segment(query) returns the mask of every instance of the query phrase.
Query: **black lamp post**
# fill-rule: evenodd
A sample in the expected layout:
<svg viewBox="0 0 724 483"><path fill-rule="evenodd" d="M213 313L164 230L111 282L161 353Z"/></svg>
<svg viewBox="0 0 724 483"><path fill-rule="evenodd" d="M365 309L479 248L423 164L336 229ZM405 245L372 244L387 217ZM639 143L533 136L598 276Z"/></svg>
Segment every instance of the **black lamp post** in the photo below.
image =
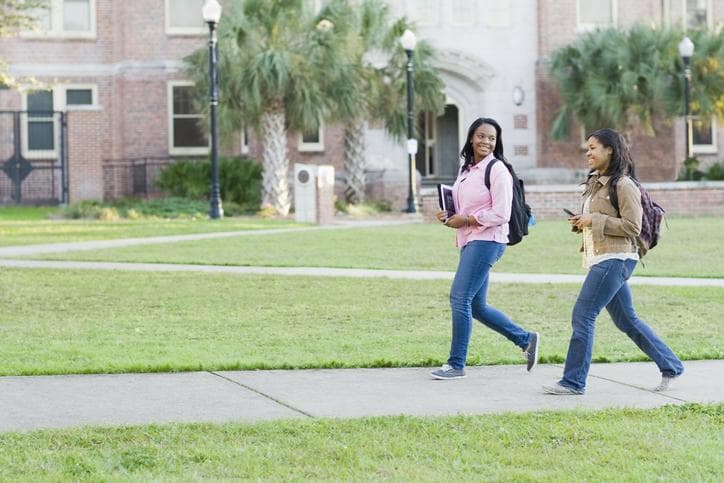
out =
<svg viewBox="0 0 724 483"><path fill-rule="evenodd" d="M217 60L217 35L216 31L221 14L221 6L217 0L206 0L202 8L202 14L204 21L209 25L209 58L210 80L210 112L211 124L210 128L211 146L211 195L209 215L211 219L218 219L223 217L223 211L220 193L218 165L218 138L217 117L218 95Z"/></svg>
<svg viewBox="0 0 724 483"><path fill-rule="evenodd" d="M407 55L407 113L408 133L407 140L408 162L409 177L407 203L406 213L416 213L414 186L415 182L414 176L415 170L415 156L417 152L417 140L413 138L414 119L413 108L414 95L413 86L413 53L416 43L416 38L414 33L407 29L400 38L400 42Z"/></svg>
<svg viewBox="0 0 724 483"><path fill-rule="evenodd" d="M687 36L678 44L678 49L684 64L684 88L685 110L686 132L686 159L693 158L693 132L692 119L690 107L690 91L691 77L690 60L694 52L694 44Z"/></svg>

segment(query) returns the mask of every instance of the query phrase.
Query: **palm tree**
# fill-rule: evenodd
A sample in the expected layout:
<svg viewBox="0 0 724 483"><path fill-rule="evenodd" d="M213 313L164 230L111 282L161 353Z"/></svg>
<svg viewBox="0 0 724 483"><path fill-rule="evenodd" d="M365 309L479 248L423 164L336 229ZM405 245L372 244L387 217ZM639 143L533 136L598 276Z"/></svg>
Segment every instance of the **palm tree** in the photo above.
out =
<svg viewBox="0 0 724 483"><path fill-rule="evenodd" d="M11 37L24 30L31 30L38 27L37 13L48 9L48 0L0 0L0 38L5 37ZM18 88L20 80L16 79L7 72L8 67L5 61L0 58L0 87L6 87ZM33 79L23 79L22 82L39 86L39 84Z"/></svg>
<svg viewBox="0 0 724 483"><path fill-rule="evenodd" d="M336 115L343 121L345 130L345 149L344 168L347 176L345 194L349 202L359 203L365 200L365 174L366 164L365 141L365 122L371 118L382 120L386 131L395 140L403 140L406 134L406 55L398 40L405 30L411 27L405 18L392 22L388 6L380 0L363 0L355 5L347 0L337 0L329 3L319 14L331 20L344 35L351 61L353 94L348 98L348 102L337 106ZM443 82L432 65L433 51L428 43L420 41L415 49L414 60L415 66L413 82L418 106L424 111L441 112L444 108Z"/></svg>
<svg viewBox="0 0 724 483"><path fill-rule="evenodd" d="M229 13L222 18L219 31L219 88L222 99L219 112L220 131L230 133L244 125L251 125L260 133L263 144L262 207L269 207L285 216L290 208L288 177L289 163L286 146L288 130L307 130L314 129L353 94L349 86L352 73L346 58L347 43L338 39L339 34L333 23L316 17L307 9L303 0L246 0L242 4L232 3ZM208 81L206 70L207 54L203 48L187 58L190 75L196 82L200 95L204 94Z"/></svg>
<svg viewBox="0 0 724 483"><path fill-rule="evenodd" d="M574 117L585 126L622 126L627 131L654 134L653 121L656 117L674 117L682 114L683 83L681 74L683 70L682 62L677 53L677 45L683 36L679 30L652 28L639 25L628 31L609 29L587 33L571 44L560 49L553 54L551 73L561 93L563 104L553 124L552 135L559 140L570 135L570 123ZM693 76L697 79L692 95L692 106L696 106L700 115L707 116L724 114L724 69L722 32L703 32L692 33L701 45L692 61Z"/></svg>

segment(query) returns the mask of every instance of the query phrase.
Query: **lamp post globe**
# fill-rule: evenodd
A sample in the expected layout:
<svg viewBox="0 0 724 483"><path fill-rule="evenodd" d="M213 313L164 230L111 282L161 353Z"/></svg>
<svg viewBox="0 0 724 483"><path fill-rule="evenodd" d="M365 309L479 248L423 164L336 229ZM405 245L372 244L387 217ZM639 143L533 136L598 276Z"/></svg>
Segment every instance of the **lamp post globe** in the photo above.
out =
<svg viewBox="0 0 724 483"><path fill-rule="evenodd" d="M417 140L413 138L414 118L414 111L413 107L414 101L413 78L413 53L416 43L416 37L413 32L407 29L400 38L400 43L406 53L407 57L407 125L408 131L407 142L408 184L407 207L405 212L413 213L417 212L415 201L415 156L417 152Z"/></svg>
<svg viewBox="0 0 724 483"><path fill-rule="evenodd" d="M218 135L217 118L218 96L217 51L217 28L221 15L221 6L217 0L206 0L202 7L202 17L209 27L209 62L210 90L209 94L210 102L210 136L211 150L210 154L211 160L211 194L209 215L211 219L218 219L223 217L223 211L220 192L218 158Z"/></svg>
<svg viewBox="0 0 724 483"><path fill-rule="evenodd" d="M691 73L690 64L690 60L694 52L694 44L686 35L677 46L684 65L684 99L686 130L685 138L686 148L686 159L693 158L693 125L690 104Z"/></svg>

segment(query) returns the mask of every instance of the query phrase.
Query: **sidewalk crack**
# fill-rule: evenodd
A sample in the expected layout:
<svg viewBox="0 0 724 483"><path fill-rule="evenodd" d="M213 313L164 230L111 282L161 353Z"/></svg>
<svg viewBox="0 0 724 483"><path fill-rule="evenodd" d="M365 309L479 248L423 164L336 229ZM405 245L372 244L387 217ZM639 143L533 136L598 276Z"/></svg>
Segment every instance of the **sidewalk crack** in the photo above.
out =
<svg viewBox="0 0 724 483"><path fill-rule="evenodd" d="M206 371L211 374L257 394L291 410L309 418L316 418L313 414L306 412L270 395L260 391L252 387L218 373L213 371Z"/></svg>
<svg viewBox="0 0 724 483"><path fill-rule="evenodd" d="M589 377L592 377L604 380L636 389L647 392L654 395L660 396L685 403L691 402L690 401L661 392L657 392L628 383L623 382L618 380L612 379L605 377L591 374Z"/></svg>

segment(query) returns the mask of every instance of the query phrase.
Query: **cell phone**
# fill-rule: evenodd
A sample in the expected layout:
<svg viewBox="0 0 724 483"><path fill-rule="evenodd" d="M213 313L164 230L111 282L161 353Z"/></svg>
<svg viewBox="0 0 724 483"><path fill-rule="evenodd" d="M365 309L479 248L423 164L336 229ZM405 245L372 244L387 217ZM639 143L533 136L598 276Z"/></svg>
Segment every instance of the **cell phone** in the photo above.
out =
<svg viewBox="0 0 724 483"><path fill-rule="evenodd" d="M573 213L573 212L565 208L563 208L563 211L568 215L571 217L577 216Z"/></svg>

